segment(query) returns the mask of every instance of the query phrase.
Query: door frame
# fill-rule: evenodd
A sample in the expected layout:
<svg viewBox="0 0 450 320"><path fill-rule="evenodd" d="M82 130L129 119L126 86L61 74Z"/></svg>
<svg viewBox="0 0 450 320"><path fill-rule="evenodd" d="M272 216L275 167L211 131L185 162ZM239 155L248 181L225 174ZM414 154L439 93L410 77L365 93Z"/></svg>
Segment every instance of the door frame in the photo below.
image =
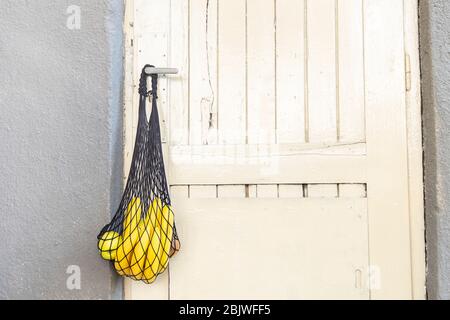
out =
<svg viewBox="0 0 450 320"><path fill-rule="evenodd" d="M425 281L426 277L425 247L425 236L423 192L422 125L421 111L420 76L418 13L418 0L403 0L404 18L403 22L405 58L405 88L407 151L407 168L409 204L409 228L411 272L411 299L426 299ZM134 28L135 16L135 6L140 0L125 0L124 25L124 84L123 99L124 107L123 111L124 173L123 178L125 183L127 177L133 151L134 119L133 111L137 105L136 86L138 66L136 64L137 48L134 44L135 32ZM152 294L147 298L165 299L170 297L169 277L168 272L159 278L159 284L153 284ZM136 298L132 292L137 284L128 279L124 279L124 299L131 299ZM391 298L389 295L380 290L380 294L372 294L370 298L375 299ZM373 274L369 274L369 282L376 277L376 269ZM367 2L372 0L363 0Z"/></svg>
<svg viewBox="0 0 450 320"><path fill-rule="evenodd" d="M404 39L405 51L409 57L405 62L405 68L407 72L406 95L407 139L408 137L408 165L409 185L410 219L411 263L412 269L412 299L426 299L426 275L425 222L423 170L422 120L421 83L419 45L419 23L418 0L409 0L404 2Z"/></svg>

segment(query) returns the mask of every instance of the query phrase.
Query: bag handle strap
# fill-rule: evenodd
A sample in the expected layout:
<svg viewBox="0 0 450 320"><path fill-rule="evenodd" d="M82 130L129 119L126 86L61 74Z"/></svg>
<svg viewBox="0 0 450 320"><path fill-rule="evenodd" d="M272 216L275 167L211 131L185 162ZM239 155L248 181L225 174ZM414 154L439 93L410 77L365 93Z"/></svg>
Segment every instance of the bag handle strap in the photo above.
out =
<svg viewBox="0 0 450 320"><path fill-rule="evenodd" d="M139 84L139 88L138 93L139 91L140 96L147 97L152 94L152 98L157 98L157 83L158 75L156 74L150 74L150 75L145 72L146 67L153 67L155 66L151 65L148 64L143 67L141 72ZM152 85L151 91L147 91L147 79L150 76L152 79L151 87Z"/></svg>
<svg viewBox="0 0 450 320"><path fill-rule="evenodd" d="M140 96L139 107L139 118L140 118L139 122L143 121L147 122L146 111L146 98L152 95L152 114L154 110L157 113L156 107L156 99L158 98L157 93L157 86L158 74L147 74L144 70L148 67L154 67L153 65L147 64L142 69L139 82L139 87L138 91ZM151 76L151 89L152 90L148 91L147 86L147 78Z"/></svg>

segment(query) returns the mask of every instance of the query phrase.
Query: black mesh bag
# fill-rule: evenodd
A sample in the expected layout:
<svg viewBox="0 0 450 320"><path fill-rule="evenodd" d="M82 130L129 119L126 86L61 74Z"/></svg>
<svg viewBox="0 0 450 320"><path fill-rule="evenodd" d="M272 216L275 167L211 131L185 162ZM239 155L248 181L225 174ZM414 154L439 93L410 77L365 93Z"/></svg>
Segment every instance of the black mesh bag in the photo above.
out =
<svg viewBox="0 0 450 320"><path fill-rule="evenodd" d="M126 185L119 207L111 222L103 227L98 236L98 247L103 258L112 261L116 270L120 275L127 276L133 279L151 283L167 268L169 258L179 250L180 246L176 230L165 173L162 150L159 120L157 105L157 75L150 75L152 87L151 91L147 91L147 75L144 70L151 65L146 65L142 70L140 78L139 89L140 98L139 103L139 114L137 132L131 166ZM152 105L149 121L147 121L146 108L146 99L150 97Z"/></svg>

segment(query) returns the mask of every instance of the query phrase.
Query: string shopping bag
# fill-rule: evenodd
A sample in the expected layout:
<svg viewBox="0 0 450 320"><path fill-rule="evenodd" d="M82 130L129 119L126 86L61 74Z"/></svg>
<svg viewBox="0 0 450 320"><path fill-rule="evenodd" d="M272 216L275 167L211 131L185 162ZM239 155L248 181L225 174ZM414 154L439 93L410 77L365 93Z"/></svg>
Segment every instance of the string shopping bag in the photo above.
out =
<svg viewBox="0 0 450 320"><path fill-rule="evenodd" d="M146 75L145 68L154 66L146 65L141 71L139 86L139 111L137 131L133 155L127 182L120 204L110 223L104 226L98 236L98 247L103 258L112 261L115 269L120 275L143 281L150 284L168 267L169 259L180 249L180 243L177 235L165 172L162 149L160 128L157 104L157 74ZM146 102L149 97L151 101L151 113L148 121L147 119ZM147 91L147 77L151 77L151 91Z"/></svg>

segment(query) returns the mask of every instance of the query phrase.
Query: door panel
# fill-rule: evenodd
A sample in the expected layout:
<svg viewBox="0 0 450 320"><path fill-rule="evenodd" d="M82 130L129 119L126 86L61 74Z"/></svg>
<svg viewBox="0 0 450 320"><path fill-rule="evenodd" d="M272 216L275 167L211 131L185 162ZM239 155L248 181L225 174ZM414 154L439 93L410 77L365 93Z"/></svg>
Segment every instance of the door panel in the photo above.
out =
<svg viewBox="0 0 450 320"><path fill-rule="evenodd" d="M211 199L174 197L174 206L183 209L178 211L177 220L178 230L183 243L183 250L171 261L171 299L312 299L316 298L327 299L339 297L346 299L367 299L369 295L360 273L368 268L366 199L335 199L331 198L315 199L241 199L233 197L232 201L223 198Z"/></svg>
<svg viewBox="0 0 450 320"><path fill-rule="evenodd" d="M413 100L405 90L405 21L409 19L402 0L128 0L127 9L131 13L133 37L129 51L133 59L133 80L137 81L140 67L146 63L180 68L179 75L160 77L158 94L166 165L183 250L171 262L169 272L150 287L127 280L127 297L133 298L408 298L420 296L420 284L413 289L413 279L423 279L412 272L424 270L416 252L412 267L412 251L424 240L411 235L420 233L420 218L424 216L416 199L420 199L420 120L420 103L410 110L406 105ZM137 99L127 110L125 164L129 163L133 139L130 133L136 125ZM137 87L135 83L125 92L137 97ZM411 227L409 219L413 211L416 216ZM409 128L406 119L415 124Z"/></svg>

